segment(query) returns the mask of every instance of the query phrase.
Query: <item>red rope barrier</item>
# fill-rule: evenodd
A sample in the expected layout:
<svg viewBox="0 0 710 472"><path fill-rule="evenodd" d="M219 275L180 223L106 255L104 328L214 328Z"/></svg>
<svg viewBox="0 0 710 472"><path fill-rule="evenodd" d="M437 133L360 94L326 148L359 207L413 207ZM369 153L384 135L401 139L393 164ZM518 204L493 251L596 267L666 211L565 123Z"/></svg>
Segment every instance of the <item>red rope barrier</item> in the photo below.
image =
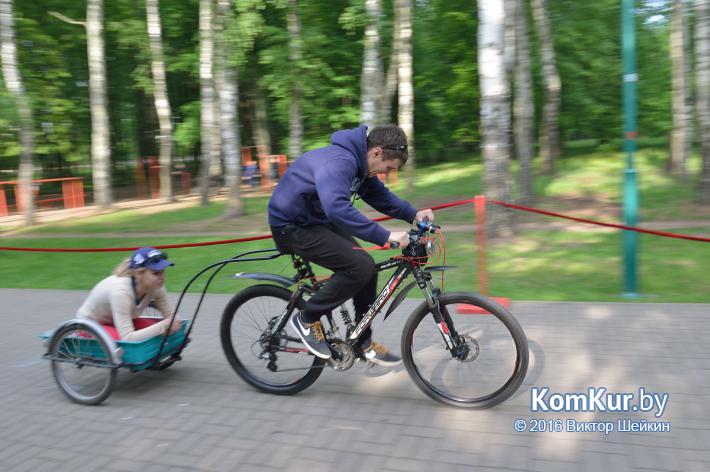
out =
<svg viewBox="0 0 710 472"><path fill-rule="evenodd" d="M590 224L608 227L664 237L703 242L710 242L710 238L652 230L612 223L604 222L576 217L539 209L495 200L488 200L490 203L518 210ZM112 252L133 251L138 247L98 248L45 248L11 247L0 246L0 251L50 252L78 253L83 252ZM251 237L215 241L154 246L160 249L184 248L237 243L261 240L272 239L271 234ZM475 202L475 198L446 203L430 207L433 211L467 204ZM388 216L384 216L373 219L378 222L394 219Z"/></svg>
<svg viewBox="0 0 710 472"><path fill-rule="evenodd" d="M704 242L710 242L710 238L695 236L652 230L612 223L598 221L570 216L562 214L525 206L513 204L501 201L490 200L490 203L518 210L540 214L553 217L561 218L584 223L608 227L664 237L671 238Z"/></svg>

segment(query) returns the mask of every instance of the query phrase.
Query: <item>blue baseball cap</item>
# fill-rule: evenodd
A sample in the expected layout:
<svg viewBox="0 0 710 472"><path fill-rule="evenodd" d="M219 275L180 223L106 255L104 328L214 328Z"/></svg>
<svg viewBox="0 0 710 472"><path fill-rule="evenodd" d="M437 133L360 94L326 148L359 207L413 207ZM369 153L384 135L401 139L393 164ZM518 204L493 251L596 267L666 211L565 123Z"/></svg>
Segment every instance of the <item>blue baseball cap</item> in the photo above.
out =
<svg viewBox="0 0 710 472"><path fill-rule="evenodd" d="M142 247L134 251L131 257L130 266L131 269L145 268L152 271L161 271L170 266L174 266L174 263L168 261L167 254L157 249L150 247Z"/></svg>

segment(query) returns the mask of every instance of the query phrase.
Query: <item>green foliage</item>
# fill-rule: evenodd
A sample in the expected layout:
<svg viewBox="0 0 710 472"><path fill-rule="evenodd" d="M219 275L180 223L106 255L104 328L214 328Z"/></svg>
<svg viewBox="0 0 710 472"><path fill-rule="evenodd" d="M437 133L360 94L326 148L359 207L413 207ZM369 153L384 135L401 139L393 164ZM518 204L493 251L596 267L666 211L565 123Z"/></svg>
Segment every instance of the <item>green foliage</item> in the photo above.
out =
<svg viewBox="0 0 710 472"><path fill-rule="evenodd" d="M287 130L291 97L290 89L292 81L297 80L302 90L302 114L304 118L304 148L308 149L324 142L333 131L340 128L357 126L359 118L359 82L363 48L361 42L353 36L345 34L341 25L341 13L350 3L344 0L316 0L307 2L299 2L298 12L301 25L302 59L295 64L288 59L288 35L285 22L285 11L278 9L269 9L265 12L266 26L263 40L257 48L259 56L259 65L264 70L258 85L268 90L272 104L271 117L281 129ZM287 131L276 139L283 151L287 146ZM360 31L356 37L362 36Z"/></svg>
<svg viewBox="0 0 710 472"><path fill-rule="evenodd" d="M415 106L415 133L418 159L424 161L449 159L459 154L471 156L479 138L478 95L476 30L477 24L475 7L467 0L432 0L425 3L416 2L413 31Z"/></svg>
<svg viewBox="0 0 710 472"><path fill-rule="evenodd" d="M297 2L302 32L302 60L290 62L285 0L235 0L226 21L225 38L239 76L241 136L244 145L252 144L253 95L259 91L265 98L274 154L287 150L291 86L296 81L301 86L305 149L326 144L332 131L358 125L365 17L364 0L313 0ZM80 26L67 24L47 14L53 10L80 21L85 20L86 0L15 1L19 61L35 119L37 162L44 178L88 173L91 131L85 29ZM477 158L479 137L479 99L477 69L477 14L475 2L464 0L413 0L413 35L416 149L419 162L458 161ZM621 84L620 5L618 1L580 2L573 0L549 0L549 5L562 91L561 125L565 140L594 139L599 152L616 152L621 134ZM105 34L112 154L116 169L113 185L132 185L131 162L138 156L156 155L158 127L154 109L144 0L105 0ZM200 144L199 0L160 1L164 52L178 158L196 154ZM671 127L670 61L668 55L668 2L640 2L637 12L639 135L663 138ZM0 169L15 171L19 152L14 104L3 88L0 92ZM379 27L383 72L388 66L393 30L393 0L383 0ZM542 86L536 30L529 17L537 127L541 120Z"/></svg>
<svg viewBox="0 0 710 472"><path fill-rule="evenodd" d="M200 140L200 101L193 101L183 105L179 110L183 118L175 127L174 136L175 141L180 145L186 148L190 148L196 145Z"/></svg>
<svg viewBox="0 0 710 472"><path fill-rule="evenodd" d="M621 136L622 128L621 93L621 4L616 0L601 0L593 3L570 0L554 0L549 2L558 68L562 85L562 105L560 124L566 140L590 138L614 139ZM649 16L668 14L661 10L643 10L638 10L636 29L637 44L638 100L639 113L638 126L640 135L655 136L668 132L670 126L670 62L668 54L668 39L667 22L648 22ZM538 117L542 98L538 89Z"/></svg>
<svg viewBox="0 0 710 472"><path fill-rule="evenodd" d="M88 102L88 71L86 67L85 33L82 27L65 23L47 14L47 10L56 10L83 21L84 12L77 1L72 5L60 5L60 2L51 1L42 6L33 2L15 2L16 36L19 64L24 84L29 97L35 124L36 162L46 168L43 177L55 177L48 168L55 166L57 158L65 162L80 162L86 158L91 136L82 134L79 130L90 125ZM14 143L2 150L4 155L19 154L19 147Z"/></svg>
<svg viewBox="0 0 710 472"><path fill-rule="evenodd" d="M359 31L364 29L367 24L368 18L364 6L364 0L355 0L352 5L347 6L344 11L339 20L344 30L348 32L348 34L354 35Z"/></svg>

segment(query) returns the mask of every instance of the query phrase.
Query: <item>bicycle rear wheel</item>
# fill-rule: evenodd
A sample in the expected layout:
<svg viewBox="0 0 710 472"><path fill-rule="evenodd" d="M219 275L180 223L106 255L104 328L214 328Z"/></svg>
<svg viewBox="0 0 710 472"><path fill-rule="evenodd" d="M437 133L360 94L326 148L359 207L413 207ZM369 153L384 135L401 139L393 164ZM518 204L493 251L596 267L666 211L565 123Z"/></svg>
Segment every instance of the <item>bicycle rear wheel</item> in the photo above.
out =
<svg viewBox="0 0 710 472"><path fill-rule="evenodd" d="M232 298L224 310L221 322L221 339L224 352L231 366L242 379L259 390L264 392L284 395L297 393L311 385L322 372L325 361L310 354L288 322L279 333L274 332L275 324L285 312L292 293L284 288L272 285L255 285L240 292Z"/></svg>
<svg viewBox="0 0 710 472"><path fill-rule="evenodd" d="M448 314L458 336L451 337L462 346L462 354L458 357L452 356L437 326L426 302L416 308L405 325L401 345L403 361L410 375L422 391L435 400L454 406L478 409L490 408L509 398L520 386L526 374L528 365L528 346L523 330L513 316L499 304L477 294L468 292L451 292L440 296L441 311ZM458 305L471 305L484 309L486 314L459 314Z"/></svg>

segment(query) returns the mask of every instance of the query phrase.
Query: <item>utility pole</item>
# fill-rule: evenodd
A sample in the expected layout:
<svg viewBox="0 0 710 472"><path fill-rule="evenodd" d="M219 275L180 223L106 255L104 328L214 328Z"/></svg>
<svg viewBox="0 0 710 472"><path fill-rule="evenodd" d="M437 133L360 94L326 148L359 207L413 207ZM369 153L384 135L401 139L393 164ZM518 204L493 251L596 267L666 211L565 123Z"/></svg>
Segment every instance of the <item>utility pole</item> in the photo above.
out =
<svg viewBox="0 0 710 472"><path fill-rule="evenodd" d="M637 107L636 102L636 89L638 77L636 72L635 57L635 31L634 0L622 0L622 40L624 139L627 165L624 176L623 200L624 204L624 221L627 226L636 226L639 204L637 184L637 173L634 167L633 157L636 146L637 131L636 124ZM637 267L638 233L631 231L624 231L623 239L624 257L624 288L623 297L628 298L638 298L637 289Z"/></svg>

